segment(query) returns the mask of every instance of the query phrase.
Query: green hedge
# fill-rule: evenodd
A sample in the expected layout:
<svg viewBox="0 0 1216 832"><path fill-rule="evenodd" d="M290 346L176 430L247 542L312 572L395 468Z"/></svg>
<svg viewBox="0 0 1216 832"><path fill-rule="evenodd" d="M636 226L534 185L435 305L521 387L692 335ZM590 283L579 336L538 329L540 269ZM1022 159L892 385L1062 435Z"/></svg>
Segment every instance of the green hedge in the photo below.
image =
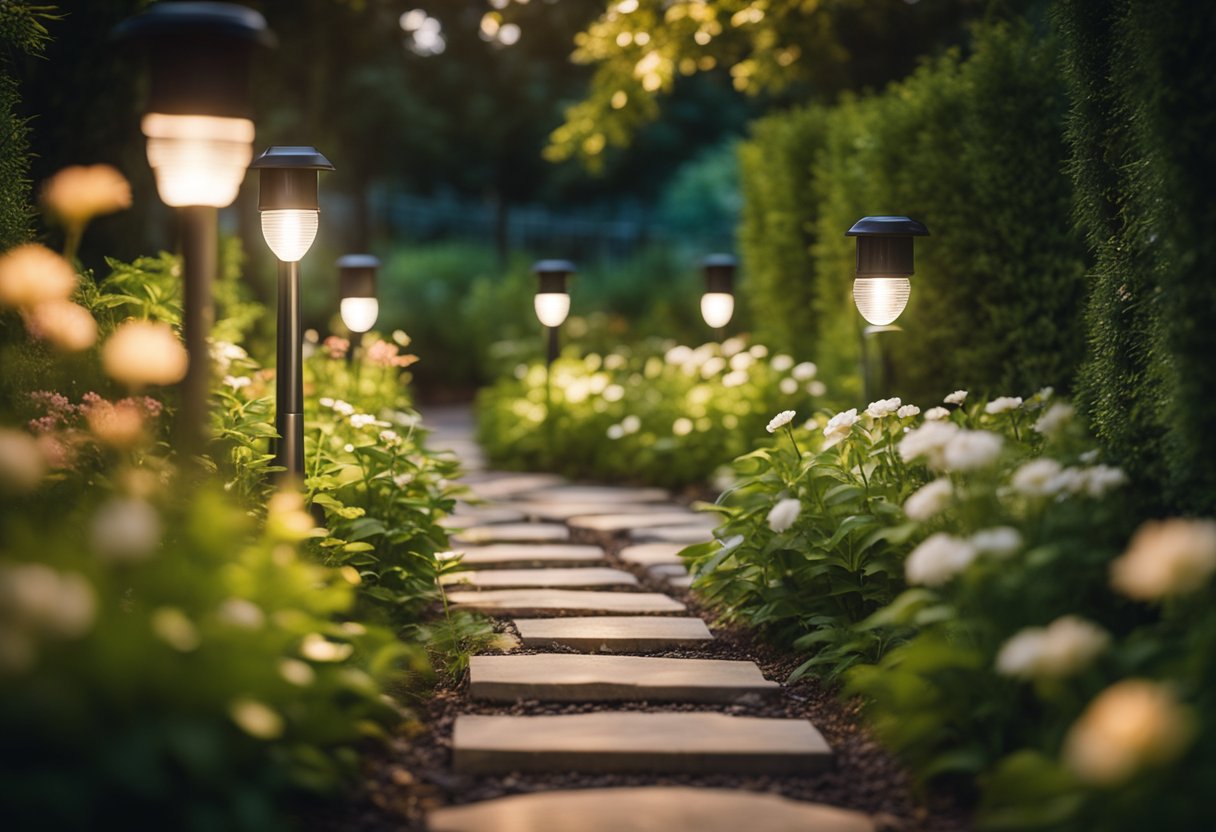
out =
<svg viewBox="0 0 1216 832"><path fill-rule="evenodd" d="M1082 401L1100 440L1140 479L1156 485L1164 501L1181 509L1210 511L1216 502L1216 472L1209 463L1216 455L1216 420L1209 403L1216 379L1216 285L1212 272L1216 246L1210 231L1216 219L1210 184L1216 176L1216 157L1210 140L1216 125L1215 53L1216 19L1182 0L1125 0L1100 4L1067 0L1056 5L1056 21L1066 40L1065 73L1073 100L1068 129L1072 174L1077 190L1077 219L1097 259L1086 320L1090 351L1078 384Z"/></svg>
<svg viewBox="0 0 1216 832"><path fill-rule="evenodd" d="M816 106L762 121L742 150L745 201L743 246L751 302L779 345L785 336L798 338L802 353L816 357L833 387L847 390L856 371L861 322L851 300L855 242L843 234L859 216L889 213L908 214L928 224L933 236L918 243L912 299L900 323L906 330L894 353L895 391L912 400L933 400L957 386L1002 393L1031 391L1045 384L1068 387L1082 353L1083 339L1077 312L1083 300L1084 249L1070 222L1071 189L1061 171L1066 153L1062 135L1065 98L1059 75L1057 42L1023 23L977 27L969 57L951 52L877 95L846 99L832 108Z"/></svg>

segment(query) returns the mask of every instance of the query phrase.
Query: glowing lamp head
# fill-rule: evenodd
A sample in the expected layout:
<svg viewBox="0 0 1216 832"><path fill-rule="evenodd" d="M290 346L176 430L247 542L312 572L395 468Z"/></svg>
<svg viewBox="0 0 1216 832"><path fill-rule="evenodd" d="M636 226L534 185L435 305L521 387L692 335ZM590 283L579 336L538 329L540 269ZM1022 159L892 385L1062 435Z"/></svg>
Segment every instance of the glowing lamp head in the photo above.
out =
<svg viewBox="0 0 1216 832"><path fill-rule="evenodd" d="M539 321L545 326L551 328L559 327L568 316L571 303L567 287L568 278L577 271L574 263L562 260L543 260L534 264L533 269L539 280L538 290L534 300L534 308Z"/></svg>
<svg viewBox="0 0 1216 832"><path fill-rule="evenodd" d="M379 307L376 292L377 273L381 262L375 257L367 254L350 254L342 257L337 261L339 274L340 313L344 324L352 333L362 333L370 330L377 320Z"/></svg>
<svg viewBox="0 0 1216 832"><path fill-rule="evenodd" d="M273 46L274 40L261 14L244 6L217 2L159 3L120 24L113 32L118 39L133 42L149 59L149 94L140 128L147 138L147 153L162 201L173 207L202 206L221 208L233 202L252 156L254 132L249 95L249 75L255 46Z"/></svg>
<svg viewBox="0 0 1216 832"><path fill-rule="evenodd" d="M318 179L320 170L334 170L333 165L313 147L289 146L273 146L263 152L250 167L259 171L259 207L264 238L278 259L285 262L298 262L308 251L315 239L319 223Z"/></svg>
<svg viewBox="0 0 1216 832"><path fill-rule="evenodd" d="M726 326L732 318L735 304L733 291L737 267L737 259L730 254L710 254L701 261L705 280L705 292L701 299L701 310L702 316L707 325L715 329L719 329Z"/></svg>
<svg viewBox="0 0 1216 832"><path fill-rule="evenodd" d="M921 223L903 216L876 216L861 219L850 228L846 235L857 237L857 264L853 292L855 303L862 317L873 325L884 326L892 324L906 308L911 292L910 276L914 273L913 238L917 236L928 236L929 230Z"/></svg>

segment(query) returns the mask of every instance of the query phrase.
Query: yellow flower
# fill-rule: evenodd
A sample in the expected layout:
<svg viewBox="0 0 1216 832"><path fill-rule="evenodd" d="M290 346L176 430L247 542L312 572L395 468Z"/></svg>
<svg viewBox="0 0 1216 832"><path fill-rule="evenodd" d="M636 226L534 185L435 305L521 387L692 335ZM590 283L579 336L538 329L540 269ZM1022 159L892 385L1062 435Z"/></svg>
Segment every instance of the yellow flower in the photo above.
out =
<svg viewBox="0 0 1216 832"><path fill-rule="evenodd" d="M120 172L110 165L98 164L90 166L71 166L61 170L44 183L41 194L41 200L46 209L66 226L79 227L90 221L93 217L111 213L129 207L132 202L130 185Z"/></svg>
<svg viewBox="0 0 1216 832"><path fill-rule="evenodd" d="M75 271L67 260L43 246L31 243L14 247L0 257L0 305L19 308L31 308L45 302L66 300L76 288L78 279Z"/></svg>
<svg viewBox="0 0 1216 832"><path fill-rule="evenodd" d="M66 300L54 300L41 303L28 310L25 314L26 327L34 337L44 340L65 351L76 352L89 348L96 342L98 334L97 324L91 313L81 306Z"/></svg>
<svg viewBox="0 0 1216 832"><path fill-rule="evenodd" d="M173 384L182 379L186 373L188 358L185 348L167 324L144 321L130 321L123 324L111 335L102 348L102 365L108 376L134 387Z"/></svg>
<svg viewBox="0 0 1216 832"><path fill-rule="evenodd" d="M1129 679L1109 687L1094 700L1069 731L1064 748L1064 760L1079 778L1095 785L1114 786L1125 781L1144 766L1167 763L1179 756L1189 743L1193 733L1191 714L1164 685L1141 679Z"/></svg>

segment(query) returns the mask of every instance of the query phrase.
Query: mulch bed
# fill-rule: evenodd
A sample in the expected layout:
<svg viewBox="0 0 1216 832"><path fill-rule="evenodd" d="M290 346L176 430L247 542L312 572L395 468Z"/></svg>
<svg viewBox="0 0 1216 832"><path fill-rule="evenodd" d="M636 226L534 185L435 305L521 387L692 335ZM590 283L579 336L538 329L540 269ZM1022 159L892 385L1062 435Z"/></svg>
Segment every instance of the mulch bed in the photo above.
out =
<svg viewBox="0 0 1216 832"><path fill-rule="evenodd" d="M375 750L365 758L363 784L344 803L306 808L299 818L301 827L311 832L376 832L422 830L426 812L445 805L469 803L515 794L559 789L675 785L752 790L861 811L874 817L880 830L891 832L964 832L970 828L967 811L939 795L926 801L916 794L904 769L862 728L859 703L841 700L835 691L811 678L784 685L780 696L763 703L730 706L635 702L562 704L531 702L504 704L470 702L465 681L441 685L416 707L420 722L413 733L395 736L387 748ZM454 719L461 714L500 714L533 715L586 713L607 710L652 711L716 711L750 716L810 719L836 751L836 767L831 771L809 775L762 775L743 772L727 775L582 774L575 772L493 775L465 775L452 772L450 744ZM691 594L661 584L639 567L621 561L614 555L626 543L623 535L582 534L579 541L604 544L616 566L636 573L647 589L677 596L709 623L716 640L702 647L646 654L655 656L752 660L773 680L785 680L800 661L758 641L748 631L715 625L713 613L702 608ZM496 630L514 634L509 621L497 621ZM520 648L514 652L561 652L560 648L542 651Z"/></svg>

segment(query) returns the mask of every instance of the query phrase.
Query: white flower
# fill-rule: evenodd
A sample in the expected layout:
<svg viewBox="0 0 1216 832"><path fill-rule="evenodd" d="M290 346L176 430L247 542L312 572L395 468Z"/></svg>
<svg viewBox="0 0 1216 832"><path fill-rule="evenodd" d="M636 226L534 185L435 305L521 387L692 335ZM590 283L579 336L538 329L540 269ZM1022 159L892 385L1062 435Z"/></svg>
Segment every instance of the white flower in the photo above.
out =
<svg viewBox="0 0 1216 832"><path fill-rule="evenodd" d="M334 400L331 406L333 410L341 415L349 417L356 413L354 406L342 400Z"/></svg>
<svg viewBox="0 0 1216 832"><path fill-rule="evenodd" d="M607 428L606 435L611 440L620 440L625 434L624 427L620 424L613 424Z"/></svg>
<svg viewBox="0 0 1216 832"><path fill-rule="evenodd" d="M618 384L610 384L603 390L602 397L605 401L612 402L617 402L624 398L625 392L624 388Z"/></svg>
<svg viewBox="0 0 1216 832"><path fill-rule="evenodd" d="M1036 497L1049 496L1055 493L1053 489L1057 487L1057 479L1062 470L1061 464L1053 459L1045 457L1025 463L1019 467L1012 477L1011 484L1014 490L1023 495Z"/></svg>
<svg viewBox="0 0 1216 832"><path fill-rule="evenodd" d="M1165 685L1142 679L1126 679L1107 688L1089 705L1069 731L1063 747L1063 759L1071 771L1084 782L1101 786L1117 786L1145 767L1168 763L1180 756L1194 737L1193 715Z"/></svg>
<svg viewBox="0 0 1216 832"><path fill-rule="evenodd" d="M987 467L995 463L1002 450L1003 440L1000 435L985 431L960 431L947 442L943 451L943 465L945 469L953 471L971 471Z"/></svg>
<svg viewBox="0 0 1216 832"><path fill-rule="evenodd" d="M220 373L226 374L234 361L249 358L247 353L241 346L225 341L215 341L210 344L210 355Z"/></svg>
<svg viewBox="0 0 1216 832"><path fill-rule="evenodd" d="M774 371L781 372L785 372L791 369L794 365L794 359L790 356L786 354L777 354L771 360L770 365Z"/></svg>
<svg viewBox="0 0 1216 832"><path fill-rule="evenodd" d="M796 414L794 410L786 410L779 413L771 419L766 428L770 434L789 424L794 418Z"/></svg>
<svg viewBox="0 0 1216 832"><path fill-rule="evenodd" d="M334 399L330 397L320 397L318 401L321 406L329 408L333 407L335 403Z"/></svg>
<svg viewBox="0 0 1216 832"><path fill-rule="evenodd" d="M688 361L692 354L692 350L688 346L682 345L677 345L666 352L664 358L666 363L674 365L681 365Z"/></svg>
<svg viewBox="0 0 1216 832"><path fill-rule="evenodd" d="M113 332L102 347L101 360L106 374L118 381L133 387L174 384L185 376L188 360L186 350L179 339L167 324L136 320L132 320L122 324Z"/></svg>
<svg viewBox="0 0 1216 832"><path fill-rule="evenodd" d="M221 603L216 614L220 621L232 627L249 630L258 630L264 625L265 615L260 606L244 598L231 597Z"/></svg>
<svg viewBox="0 0 1216 832"><path fill-rule="evenodd" d="M797 381L790 377L782 379L779 383L779 389L782 394L788 396L796 394L800 388Z"/></svg>
<svg viewBox="0 0 1216 832"><path fill-rule="evenodd" d="M831 417L823 431L824 435L832 445L849 435L853 426L861 420L855 407L838 413Z"/></svg>
<svg viewBox="0 0 1216 832"><path fill-rule="evenodd" d="M32 336L49 342L63 351L77 352L91 347L97 341L98 329L96 321L90 312L82 306L66 300L54 300L41 303L25 311L24 317L27 328Z"/></svg>
<svg viewBox="0 0 1216 832"><path fill-rule="evenodd" d="M748 374L744 371L733 371L724 376L721 381L723 387L730 388L742 386L748 382L749 378Z"/></svg>
<svg viewBox="0 0 1216 832"><path fill-rule="evenodd" d="M1058 402L1052 404L1042 416L1034 423L1034 431L1047 436L1055 436L1068 424L1072 421L1075 415L1075 407L1066 403Z"/></svg>
<svg viewBox="0 0 1216 832"><path fill-rule="evenodd" d="M223 383L231 388L235 391L250 385L252 381L249 377L243 376L236 377L228 375L223 378Z"/></svg>
<svg viewBox="0 0 1216 832"><path fill-rule="evenodd" d="M691 420L682 416L673 423L672 431L675 436L685 436L692 432L694 426Z"/></svg>
<svg viewBox="0 0 1216 832"><path fill-rule="evenodd" d="M920 408L915 405L909 404L901 407L897 410L897 416L901 419L913 417L921 413Z"/></svg>
<svg viewBox="0 0 1216 832"><path fill-rule="evenodd" d="M910 495L903 505L904 512L909 519L917 521L924 521L938 514L949 506L953 495L953 488L949 479L943 478L929 483Z"/></svg>
<svg viewBox="0 0 1216 832"><path fill-rule="evenodd" d="M1097 465L1082 470L1083 480L1082 488L1089 497L1098 498L1105 496L1108 492L1126 484L1128 480L1127 476L1123 470L1114 466L1102 465Z"/></svg>
<svg viewBox="0 0 1216 832"><path fill-rule="evenodd" d="M1216 521L1174 518L1160 521L1149 521L1140 526L1130 542L1127 551L1111 564L1111 583L1116 590L1130 598L1151 601L1189 593L1202 588L1216 571Z"/></svg>
<svg viewBox="0 0 1216 832"><path fill-rule="evenodd" d="M750 348L749 352L753 357L758 359L766 357L768 355L769 351L767 347L757 343Z"/></svg>
<svg viewBox="0 0 1216 832"><path fill-rule="evenodd" d="M1095 463L1099 457L1099 451L1096 449L1092 449L1081 454L1080 453L1079 459L1082 463L1089 464Z"/></svg>
<svg viewBox="0 0 1216 832"><path fill-rule="evenodd" d="M719 356L712 356L705 361L701 366L700 373L703 379L708 379L720 373L726 368L727 364L726 360Z"/></svg>
<svg viewBox="0 0 1216 832"><path fill-rule="evenodd" d="M963 404L968 395L968 391L964 390L957 390L943 398L945 403L959 405Z"/></svg>
<svg viewBox="0 0 1216 832"><path fill-rule="evenodd" d="M783 533L791 527L801 512L801 503L795 498L785 498L776 503L767 515L767 519L770 529L776 533Z"/></svg>
<svg viewBox="0 0 1216 832"><path fill-rule="evenodd" d="M827 391L826 385L822 381L814 380L807 387L807 392L811 395L816 397L825 395Z"/></svg>
<svg viewBox="0 0 1216 832"><path fill-rule="evenodd" d="M1023 542L1021 534L1012 527L1003 526L981 530L973 534L970 541L978 553L992 555L998 557L1007 557L1015 553L1022 548Z"/></svg>
<svg viewBox="0 0 1216 832"><path fill-rule="evenodd" d="M641 421L638 416L631 414L625 417L621 422L621 426L626 434L632 434L638 432L641 427Z"/></svg>
<svg viewBox="0 0 1216 832"><path fill-rule="evenodd" d="M999 397L987 403L984 409L986 414L993 415L1008 412L1020 408L1023 402L1022 397Z"/></svg>
<svg viewBox="0 0 1216 832"><path fill-rule="evenodd" d="M371 426L382 427L389 427L389 423L378 420L375 416L369 414L359 413L354 413L350 415L350 423L353 428L360 429Z"/></svg>
<svg viewBox="0 0 1216 832"><path fill-rule="evenodd" d="M925 412L925 419L929 421L939 421L948 419L950 414L950 410L939 406L931 408Z"/></svg>
<svg viewBox="0 0 1216 832"><path fill-rule="evenodd" d="M745 341L741 338L737 336L723 341L720 348L722 354L728 357L733 355L744 349L745 345Z"/></svg>
<svg viewBox="0 0 1216 832"><path fill-rule="evenodd" d="M37 488L46 472L47 463L36 439L23 431L0 428L0 492L15 493L29 493Z"/></svg>
<svg viewBox="0 0 1216 832"><path fill-rule="evenodd" d="M740 371L748 369L755 363L755 359L750 352L741 352L730 358L729 365L732 370Z"/></svg>
<svg viewBox="0 0 1216 832"><path fill-rule="evenodd" d="M894 397L895 398L881 399L873 402L867 407L865 413L875 419L882 418L895 412L899 409L902 403L900 398Z"/></svg>
<svg viewBox="0 0 1216 832"><path fill-rule="evenodd" d="M1035 394L1035 398L1042 402L1051 398L1054 394L1054 387L1050 386L1044 386Z"/></svg>
<svg viewBox="0 0 1216 832"><path fill-rule="evenodd" d="M163 530L159 514L153 506L144 500L136 498L113 498L102 504L93 516L90 525L91 548L104 559L113 563L134 563L143 561L159 547Z"/></svg>
<svg viewBox="0 0 1216 832"><path fill-rule="evenodd" d="M390 429L380 431L379 436L379 440L383 443L389 445L393 445L398 443L400 438L396 432Z"/></svg>
<svg viewBox="0 0 1216 832"><path fill-rule="evenodd" d="M96 610L96 597L92 586L82 575L72 572L60 572L39 562L18 564L0 564L0 608L13 623L23 630L64 638L75 638L84 635L92 626Z"/></svg>
<svg viewBox="0 0 1216 832"><path fill-rule="evenodd" d="M809 381L816 376L818 370L817 365L812 362L802 362L793 367L791 374L795 379L801 382Z"/></svg>
<svg viewBox="0 0 1216 832"><path fill-rule="evenodd" d="M898 446L900 455L906 463L924 457L929 465L934 468L941 468L945 446L961 430L953 422L931 421L924 424L906 434L901 440Z"/></svg>
<svg viewBox="0 0 1216 832"><path fill-rule="evenodd" d="M1085 669L1110 645L1110 636L1105 630L1079 617L1068 615L1056 620L1044 628L1033 627L1024 629L1005 642L996 658L996 670L1003 675L1020 678L1065 678Z"/></svg>
<svg viewBox="0 0 1216 832"><path fill-rule="evenodd" d="M916 585L939 586L945 584L968 567L975 559L977 552L970 542L940 532L932 535L916 547L905 562L905 572L908 583Z"/></svg>

